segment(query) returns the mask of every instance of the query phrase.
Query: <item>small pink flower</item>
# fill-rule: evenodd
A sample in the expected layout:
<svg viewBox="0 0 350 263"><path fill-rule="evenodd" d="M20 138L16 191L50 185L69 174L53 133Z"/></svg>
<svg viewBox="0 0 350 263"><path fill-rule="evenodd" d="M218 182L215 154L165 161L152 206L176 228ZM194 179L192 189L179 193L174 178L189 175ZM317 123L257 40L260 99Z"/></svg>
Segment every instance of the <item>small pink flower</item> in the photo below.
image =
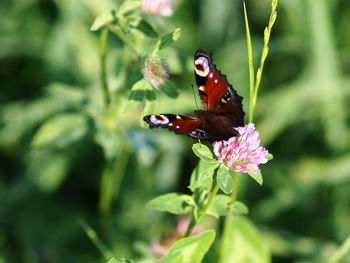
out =
<svg viewBox="0 0 350 263"><path fill-rule="evenodd" d="M215 154L218 158L218 161L225 164L233 169L234 171L239 172L254 174L258 174L260 172L259 165L267 162L267 157L268 151L264 147L260 146L259 133L260 132L256 131L253 123L249 123L243 127L234 128L239 132L241 136L237 137L232 137L226 141L218 141L213 143L213 149Z"/></svg>
<svg viewBox="0 0 350 263"><path fill-rule="evenodd" d="M148 82L157 87L162 84L165 80L169 78L169 72L168 67L166 63L163 59L157 58L147 58L144 63L142 71L144 77Z"/></svg>
<svg viewBox="0 0 350 263"><path fill-rule="evenodd" d="M172 16L173 14L172 6L174 2L174 0L143 0L142 4L141 5L141 10L146 13L159 14L157 15L168 16Z"/></svg>
<svg viewBox="0 0 350 263"><path fill-rule="evenodd" d="M152 250L154 254L158 257L162 257L166 255L171 246L178 240L182 238L185 234L190 222L191 221L187 218L183 219L180 219L179 221L176 229L171 231L167 236L159 241L156 241L152 242ZM193 229L191 233L191 235L196 235L198 234L202 231L202 227L200 225L196 225Z"/></svg>

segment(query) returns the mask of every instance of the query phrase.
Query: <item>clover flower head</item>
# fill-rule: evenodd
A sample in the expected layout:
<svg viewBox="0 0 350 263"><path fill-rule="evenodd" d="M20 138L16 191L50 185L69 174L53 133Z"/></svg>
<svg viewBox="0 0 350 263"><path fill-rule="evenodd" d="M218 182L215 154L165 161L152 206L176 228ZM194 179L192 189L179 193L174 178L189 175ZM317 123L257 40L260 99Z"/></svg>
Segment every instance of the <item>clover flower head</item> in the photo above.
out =
<svg viewBox="0 0 350 263"><path fill-rule="evenodd" d="M155 57L151 58L147 58L144 63L142 71L144 78L150 83L154 86L158 87L160 85L167 79L168 79L170 75L169 74L168 66L165 60L158 58Z"/></svg>
<svg viewBox="0 0 350 263"><path fill-rule="evenodd" d="M241 134L237 137L232 137L226 141L218 141L213 143L213 148L214 152L217 157L219 162L223 163L232 168L234 171L239 172L254 174L260 173L259 164L266 163L268 151L264 147L260 146L259 132L255 130L255 127L253 123L249 123L243 127L238 127L234 128Z"/></svg>
<svg viewBox="0 0 350 263"><path fill-rule="evenodd" d="M171 246L178 240L182 238L185 234L189 225L190 221L188 218L179 219L176 229L171 231L167 236L159 241L156 241L152 242L152 250L154 254L158 257L162 257L166 255ZM193 229L191 233L191 235L196 235L203 231L201 226L197 224Z"/></svg>
<svg viewBox="0 0 350 263"><path fill-rule="evenodd" d="M156 14L164 16L172 16L173 14L172 6L174 2L174 0L143 0L143 1L141 4L141 11L148 13Z"/></svg>

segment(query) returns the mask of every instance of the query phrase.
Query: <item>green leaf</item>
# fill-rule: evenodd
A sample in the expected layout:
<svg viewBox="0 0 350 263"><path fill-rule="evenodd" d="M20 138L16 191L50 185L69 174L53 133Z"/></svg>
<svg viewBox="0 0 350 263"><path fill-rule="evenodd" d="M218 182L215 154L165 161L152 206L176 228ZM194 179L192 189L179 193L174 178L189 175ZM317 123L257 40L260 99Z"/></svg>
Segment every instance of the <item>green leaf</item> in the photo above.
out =
<svg viewBox="0 0 350 263"><path fill-rule="evenodd" d="M99 15L94 21L91 27L90 28L91 31L96 31L100 29L105 26L107 26L117 21L116 10L108 10Z"/></svg>
<svg viewBox="0 0 350 263"><path fill-rule="evenodd" d="M132 86L129 98L130 101L134 101L141 102L145 100L152 101L154 101L156 98L155 92L154 92L152 87L150 85L145 79L142 79L138 81Z"/></svg>
<svg viewBox="0 0 350 263"><path fill-rule="evenodd" d="M111 259L106 262L109 263L134 263L134 261L129 259L122 258L118 259L114 258L111 258Z"/></svg>
<svg viewBox="0 0 350 263"><path fill-rule="evenodd" d="M120 6L118 10L118 14L119 16L124 15L126 15L132 11L135 11L133 10L138 9L141 4L141 1L135 0L126 0L128 1L124 1L121 6Z"/></svg>
<svg viewBox="0 0 350 263"><path fill-rule="evenodd" d="M172 32L167 34L160 38L157 43L155 49L155 51L158 51L167 47L173 43L173 42L177 41L181 34L181 28L177 28Z"/></svg>
<svg viewBox="0 0 350 263"><path fill-rule="evenodd" d="M231 198L229 196L221 194L217 194L219 195L216 195L210 207L207 212L207 214L213 216L217 218L219 218L219 216L223 216L227 215L230 211L230 203L229 203ZM247 206L243 203L239 201L235 201L235 202L232 208L232 212L236 215L241 214L247 214L248 210Z"/></svg>
<svg viewBox="0 0 350 263"><path fill-rule="evenodd" d="M161 91L168 96L172 98L176 98L178 95L179 94L177 89L175 85L172 81L168 80L165 80L159 87L160 91Z"/></svg>
<svg viewBox="0 0 350 263"><path fill-rule="evenodd" d="M228 214L229 210L229 208L228 204L230 200L230 197L226 195L221 194L217 194L219 195L216 195L211 205L207 211L206 213L209 215L211 215L217 218L219 218L219 216L223 216Z"/></svg>
<svg viewBox="0 0 350 263"><path fill-rule="evenodd" d="M217 160L213 158L213 155L211 151L208 147L203 144L199 143L197 143L192 146L192 148L193 152L201 159L209 163L217 163Z"/></svg>
<svg viewBox="0 0 350 263"><path fill-rule="evenodd" d="M229 168L224 165L220 165L220 166L217 172L217 182L220 188L224 193L229 194L231 191L232 193L233 185L234 185L233 174L231 173Z"/></svg>
<svg viewBox="0 0 350 263"><path fill-rule="evenodd" d="M198 235L191 237L184 238L176 242L170 249L167 255L160 259L155 261L155 263L200 263L213 242L215 238L215 230L208 230Z"/></svg>
<svg viewBox="0 0 350 263"><path fill-rule="evenodd" d="M138 24L135 28L142 32L146 35L153 38L157 38L158 36L158 34L148 22L142 19L143 20L140 20Z"/></svg>
<svg viewBox="0 0 350 263"><path fill-rule="evenodd" d="M212 182L215 169L217 169L220 164L216 163L212 164L209 164L209 166L207 166L205 170L201 171L193 181L192 179L189 188L190 188L193 193L197 187L206 187L208 184L208 182L211 186L211 182Z"/></svg>
<svg viewBox="0 0 350 263"><path fill-rule="evenodd" d="M223 249L219 263L245 263L249 262L258 263L271 263L271 256L268 248L261 234L258 230L249 220L244 217L240 216L234 216L228 233L227 240L223 245Z"/></svg>
<svg viewBox="0 0 350 263"><path fill-rule="evenodd" d="M273 159L274 158L272 154L270 153L268 153L267 156L267 160L269 161Z"/></svg>
<svg viewBox="0 0 350 263"><path fill-rule="evenodd" d="M46 121L39 129L35 135L31 143L31 147L35 147L37 148L42 147L53 146L58 148L62 148L66 147L72 143L72 142L76 141L86 134L87 130L87 122L86 118L82 115L74 113L65 113L56 116Z"/></svg>
<svg viewBox="0 0 350 263"><path fill-rule="evenodd" d="M249 209L248 208L243 202L237 201L233 204L233 213L236 214L247 214L249 213Z"/></svg>
<svg viewBox="0 0 350 263"><path fill-rule="evenodd" d="M255 174L248 173L253 179L261 185L263 184L263 178L261 173Z"/></svg>
<svg viewBox="0 0 350 263"><path fill-rule="evenodd" d="M191 211L192 207L194 206L194 202L191 196L182 194L180 193L171 193L163 195L154 198L146 204L146 208L160 211L163 211L175 214L185 214Z"/></svg>

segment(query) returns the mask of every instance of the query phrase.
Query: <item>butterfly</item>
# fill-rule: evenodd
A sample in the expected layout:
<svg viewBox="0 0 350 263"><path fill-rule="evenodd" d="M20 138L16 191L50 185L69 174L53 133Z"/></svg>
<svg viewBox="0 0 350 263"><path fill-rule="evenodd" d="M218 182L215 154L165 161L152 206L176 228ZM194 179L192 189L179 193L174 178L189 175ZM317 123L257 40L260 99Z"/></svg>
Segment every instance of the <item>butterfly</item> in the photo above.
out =
<svg viewBox="0 0 350 263"><path fill-rule="evenodd" d="M159 127L166 128L178 134L183 134L193 138L212 142L222 140L226 140L234 136L240 136L234 127L244 126L244 113L242 105L242 97L238 95L226 78L216 67L212 59L212 54L199 50L195 53L194 60L194 67L195 79L200 99L205 110L198 110L194 111L195 116L176 114L154 114L144 116L143 120L149 124L150 128Z"/></svg>

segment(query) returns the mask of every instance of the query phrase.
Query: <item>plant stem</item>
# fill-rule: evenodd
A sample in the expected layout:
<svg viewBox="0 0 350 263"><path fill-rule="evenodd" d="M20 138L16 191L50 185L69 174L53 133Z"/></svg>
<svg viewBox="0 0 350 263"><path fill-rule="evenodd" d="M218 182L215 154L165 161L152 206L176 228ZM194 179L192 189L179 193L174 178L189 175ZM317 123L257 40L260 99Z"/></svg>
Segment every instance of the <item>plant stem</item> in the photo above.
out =
<svg viewBox="0 0 350 263"><path fill-rule="evenodd" d="M222 236L219 251L219 255L221 259L224 255L225 249L227 247L228 239L230 233L232 221L233 213L232 208L237 199L238 192L240 181L241 173L237 173L235 179L234 186L231 194L231 198L229 202L229 204L230 210L228 214L225 218L223 232Z"/></svg>
<svg viewBox="0 0 350 263"><path fill-rule="evenodd" d="M209 198L208 198L206 203L203 208L199 213L198 217L198 221L196 220L194 216L192 216L191 220L186 232L185 237L191 236L190 235L193 229L197 223L205 214L211 205L219 189L219 185L216 182L214 187L210 194Z"/></svg>
<svg viewBox="0 0 350 263"><path fill-rule="evenodd" d="M243 4L244 10L245 23L246 31L247 44L248 56L249 77L250 87L250 92L249 115L249 122L253 122L253 116L257 100L257 97L262 75L263 70L265 61L267 57L269 49L268 50L268 45L271 33L272 28L275 22L277 17L277 13L276 9L277 9L278 0L272 0L271 11L268 25L264 31L264 43L261 55L260 61L260 65L256 73L256 78L254 78L254 71L253 60L252 51L253 53L248 18L245 3Z"/></svg>
<svg viewBox="0 0 350 263"><path fill-rule="evenodd" d="M109 31L107 27L106 27L102 29L99 42L100 60L100 67L101 65L100 76L101 84L104 96L104 100L105 108L107 108L110 102L110 98L108 84L107 80L106 65L107 44L108 31Z"/></svg>
<svg viewBox="0 0 350 263"><path fill-rule="evenodd" d="M254 74L255 70L254 69L253 54L253 50L250 32L247 12L245 2L243 2L244 14L245 21L246 35L248 61L249 75L249 90L250 98L249 96L250 101L249 106L249 122L252 122L253 116L253 109L252 111L253 103L253 99L255 79Z"/></svg>
<svg viewBox="0 0 350 263"><path fill-rule="evenodd" d="M87 224L84 219L81 219L80 218L79 223L85 232L86 234L94 244L96 247L106 260L110 260L113 256L113 254L106 246L101 240L98 236L94 229Z"/></svg>

